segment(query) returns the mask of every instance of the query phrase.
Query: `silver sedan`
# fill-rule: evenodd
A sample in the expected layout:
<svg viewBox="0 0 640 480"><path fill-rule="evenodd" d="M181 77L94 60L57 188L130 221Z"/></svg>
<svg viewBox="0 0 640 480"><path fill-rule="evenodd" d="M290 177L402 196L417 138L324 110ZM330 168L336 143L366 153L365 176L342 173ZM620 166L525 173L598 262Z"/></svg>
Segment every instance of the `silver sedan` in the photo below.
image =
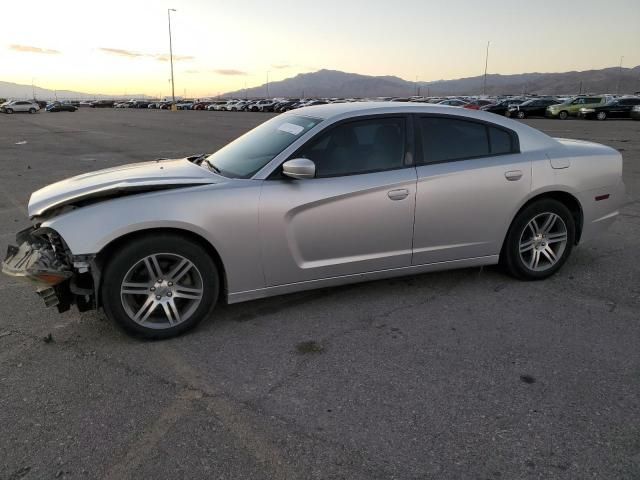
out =
<svg viewBox="0 0 640 480"><path fill-rule="evenodd" d="M598 235L613 222L626 198L622 177L622 156L614 149L589 142L552 138L523 124L486 112L411 103L344 103L304 108L271 119L213 154L133 164L78 176L43 188L32 195L28 209L35 226L17 234L18 246L10 247L2 271L37 282L43 300L62 311L74 304L81 310L103 307L106 315L128 331L146 337L168 337L184 332L209 315L218 301L232 303L308 289L446 269L501 264L512 275L523 280L541 280L557 272L576 245Z"/></svg>

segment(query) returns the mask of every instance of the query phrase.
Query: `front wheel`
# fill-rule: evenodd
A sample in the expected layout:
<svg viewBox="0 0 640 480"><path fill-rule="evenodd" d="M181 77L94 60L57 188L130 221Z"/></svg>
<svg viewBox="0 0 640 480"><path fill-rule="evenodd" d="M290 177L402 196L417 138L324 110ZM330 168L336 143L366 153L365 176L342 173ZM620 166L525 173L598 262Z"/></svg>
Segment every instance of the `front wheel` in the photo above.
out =
<svg viewBox="0 0 640 480"><path fill-rule="evenodd" d="M4 111L8 114L13 114L13 109L9 108L8 108Z"/></svg>
<svg viewBox="0 0 640 480"><path fill-rule="evenodd" d="M560 120L566 120L568 117L568 112L566 111L561 111L558 116Z"/></svg>
<svg viewBox="0 0 640 480"><path fill-rule="evenodd" d="M202 246L182 236L173 234L161 234L129 242L112 256L104 272L102 291L103 304L106 315L129 332L144 338L167 338L176 336L194 327L210 313L217 302L219 291L219 276L215 263Z"/></svg>
<svg viewBox="0 0 640 480"><path fill-rule="evenodd" d="M514 220L507 235L501 256L501 261L511 275L522 280L538 280L546 278L557 272L566 261L570 254L575 241L575 222L571 213L565 205L554 199L542 199L532 203L519 213Z"/></svg>

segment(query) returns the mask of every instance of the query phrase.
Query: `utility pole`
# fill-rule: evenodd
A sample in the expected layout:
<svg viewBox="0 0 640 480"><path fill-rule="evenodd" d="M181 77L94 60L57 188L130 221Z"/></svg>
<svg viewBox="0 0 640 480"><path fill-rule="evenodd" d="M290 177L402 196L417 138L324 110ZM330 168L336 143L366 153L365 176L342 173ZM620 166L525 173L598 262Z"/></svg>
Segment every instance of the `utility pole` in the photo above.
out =
<svg viewBox="0 0 640 480"><path fill-rule="evenodd" d="M483 95L486 95L486 82L487 78L488 58L489 54L490 40L489 42L488 40L486 49L485 66L484 74L483 87Z"/></svg>
<svg viewBox="0 0 640 480"><path fill-rule="evenodd" d="M169 37L170 55L171 82L172 92L172 99L173 103L170 110L176 110L175 103L175 99L174 76L173 62L172 49L172 45L171 22L171 12L177 10L171 8L167 10L168 16Z"/></svg>
<svg viewBox="0 0 640 480"><path fill-rule="evenodd" d="M620 94L620 86L622 74L622 68L624 56L621 56L620 59L618 77L617 82L616 93Z"/></svg>
<svg viewBox="0 0 640 480"><path fill-rule="evenodd" d="M579 87L579 95L583 94L582 93L583 82L581 79Z"/></svg>

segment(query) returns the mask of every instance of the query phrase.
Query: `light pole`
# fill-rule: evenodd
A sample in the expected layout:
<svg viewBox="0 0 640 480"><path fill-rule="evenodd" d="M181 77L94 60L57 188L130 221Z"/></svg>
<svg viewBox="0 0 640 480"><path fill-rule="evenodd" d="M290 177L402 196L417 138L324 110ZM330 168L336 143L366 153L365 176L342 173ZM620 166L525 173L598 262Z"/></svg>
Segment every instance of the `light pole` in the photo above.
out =
<svg viewBox="0 0 640 480"><path fill-rule="evenodd" d="M270 71L267 71L266 89L266 97L269 98L269 79Z"/></svg>
<svg viewBox="0 0 640 480"><path fill-rule="evenodd" d="M486 49L485 68L484 72L483 89L483 95L486 95L486 84L487 76L488 60L489 52L490 40L489 42L488 40Z"/></svg>
<svg viewBox="0 0 640 480"><path fill-rule="evenodd" d="M36 99L35 95L34 78L33 76L32 79L32 96L33 98L31 99L35 100Z"/></svg>
<svg viewBox="0 0 640 480"><path fill-rule="evenodd" d="M172 51L172 45L171 22L171 12L177 10L171 8L167 10L168 16L169 37L170 57L171 80L172 94L172 99L173 103L171 109L174 110L175 108L175 99L174 76L173 62Z"/></svg>
<svg viewBox="0 0 640 480"><path fill-rule="evenodd" d="M618 76L616 91L616 93L620 93L620 85L622 74L622 68L624 56L621 56L620 59L619 69Z"/></svg>

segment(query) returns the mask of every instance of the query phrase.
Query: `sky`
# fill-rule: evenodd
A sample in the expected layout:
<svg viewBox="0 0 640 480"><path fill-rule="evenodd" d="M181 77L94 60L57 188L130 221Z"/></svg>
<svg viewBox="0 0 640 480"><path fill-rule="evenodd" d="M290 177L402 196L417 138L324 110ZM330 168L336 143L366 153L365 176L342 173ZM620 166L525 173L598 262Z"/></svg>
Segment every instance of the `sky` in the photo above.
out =
<svg viewBox="0 0 640 480"><path fill-rule="evenodd" d="M141 93L165 97L171 92L167 8L177 9L171 13L176 96L202 97L264 84L267 79L274 81L325 68L369 75L395 75L411 81L427 81L475 76L484 72L486 45L490 41L488 68L489 73L559 72L619 66L621 56L625 67L640 65L640 0L340 0L2 0L0 36L0 80L54 89L120 95Z"/></svg>

